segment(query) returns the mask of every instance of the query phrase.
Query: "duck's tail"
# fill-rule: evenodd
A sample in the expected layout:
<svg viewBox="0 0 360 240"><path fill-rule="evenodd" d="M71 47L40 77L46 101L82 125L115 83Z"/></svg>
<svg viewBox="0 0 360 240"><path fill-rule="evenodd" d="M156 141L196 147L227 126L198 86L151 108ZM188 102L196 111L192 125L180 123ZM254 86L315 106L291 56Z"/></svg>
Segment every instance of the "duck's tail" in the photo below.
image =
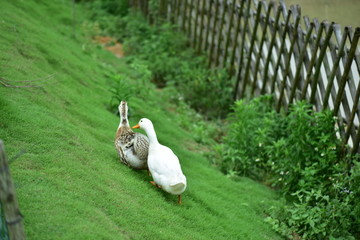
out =
<svg viewBox="0 0 360 240"><path fill-rule="evenodd" d="M171 191L172 193L177 195L180 194L185 191L186 187L186 182L178 182L180 183L170 184Z"/></svg>

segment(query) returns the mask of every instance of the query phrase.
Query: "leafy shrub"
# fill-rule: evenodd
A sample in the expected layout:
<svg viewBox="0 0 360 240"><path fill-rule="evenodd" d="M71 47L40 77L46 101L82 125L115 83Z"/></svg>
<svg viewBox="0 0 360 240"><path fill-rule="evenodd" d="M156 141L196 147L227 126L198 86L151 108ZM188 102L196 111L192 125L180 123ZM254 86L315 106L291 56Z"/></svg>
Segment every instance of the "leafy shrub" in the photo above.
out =
<svg viewBox="0 0 360 240"><path fill-rule="evenodd" d="M284 135L275 140L274 144L266 148L266 154L270 162L277 163L271 169L274 174L273 185L282 188L284 192L294 192L301 189L307 190L321 183L332 185L328 178L339 172L336 165L341 163L339 151L338 152L340 142L336 137L336 133L334 127L335 123L335 119L330 111L317 112L313 112L308 104L304 102L299 102L290 109L290 114L284 117L286 125Z"/></svg>
<svg viewBox="0 0 360 240"><path fill-rule="evenodd" d="M267 219L278 232L291 239L297 239L299 235L305 239L353 239L360 236L360 224L358 217L360 208L357 202L359 196L359 164L350 156L343 156L341 149L341 141L336 137L335 120L330 110L317 113L311 110L311 106L303 102L299 102L292 106L289 114L278 114L271 109L271 97L266 96L247 102L242 100L235 103L234 110L229 119L230 123L227 136L223 139L223 143L215 148L222 160L217 163L223 172L229 175L243 175L262 180L279 189L290 202L278 215L272 215ZM349 172L349 163L353 162L353 166Z"/></svg>
<svg viewBox="0 0 360 240"><path fill-rule="evenodd" d="M180 63L185 60L187 54L191 54L191 50L185 51L187 42L185 36L175 30L175 26L167 23L157 26L157 25L150 27L141 16L131 16L134 18L129 19L126 30L127 29L129 36L125 41L125 48L127 53L132 57L139 58L148 62L149 69L152 71L153 75L152 81L159 87L165 87L168 80L173 79L179 72Z"/></svg>
<svg viewBox="0 0 360 240"><path fill-rule="evenodd" d="M93 11L92 19L96 22L92 25L86 24L89 34L99 34L98 29L101 29L101 34L106 34L116 38L119 41L123 42L124 47L128 61L140 60L145 63L152 74L151 82L155 83L157 87L162 88L170 85L176 87L181 93L185 101L193 108L207 118L211 119L222 118L229 112L232 101L232 89L234 82L224 70L218 69L208 70L204 56L197 56L189 46L186 36L180 31L178 27L162 20L159 11L159 1L149 1L150 18L156 24L150 25L144 17L138 12L129 12L126 4L121 1L115 4L113 0L97 0L89 3L89 8Z"/></svg>
<svg viewBox="0 0 360 240"><path fill-rule="evenodd" d="M360 162L354 162L354 166L351 170L349 174L339 174L333 181L333 185L329 187L324 187L323 183L311 190L300 190L292 194L297 200L292 204L288 205L277 214L267 218L267 221L272 224L273 228L285 236L291 239L295 233L300 235L305 239L359 239L360 235L360 223L358 219L360 207L358 203L359 195L360 171Z"/></svg>
<svg viewBox="0 0 360 240"><path fill-rule="evenodd" d="M223 128L223 124L221 120L215 121L216 120L208 121L200 114L184 102L184 98L182 94L173 86L169 86L161 91L164 95L165 99L169 99L172 104L171 107L176 106L176 109L168 109L171 111L175 111L178 116L176 120L178 125L192 133L196 142L206 145L210 146L214 145L216 141L220 141L221 136L224 135Z"/></svg>
<svg viewBox="0 0 360 240"><path fill-rule="evenodd" d="M91 11L91 19L97 21L99 18L113 16L118 17L122 17L127 15L129 11L129 7L128 0L91 0L89 1L85 1L88 5L88 7Z"/></svg>
<svg viewBox="0 0 360 240"><path fill-rule="evenodd" d="M125 28L125 23L123 19L128 15L129 11L129 6L127 0L92 0L90 1L77 1L82 3L87 6L90 11L90 15L89 17L92 23L90 23L97 26L102 30L96 33L98 34L90 36L92 37L100 35L110 36L117 39L118 41L122 41L125 32L121 30ZM87 25L91 25L88 22Z"/></svg>
<svg viewBox="0 0 360 240"><path fill-rule="evenodd" d="M195 67L188 64L183 64L178 75L174 76L173 81L181 93L183 93L184 98L189 104L192 107L207 118L213 119L217 117L225 117L230 110L230 107L233 101L232 96L232 89L234 82L229 77L226 71L222 69L208 69L204 66Z"/></svg>
<svg viewBox="0 0 360 240"><path fill-rule="evenodd" d="M223 140L223 144L218 145L215 150L220 156L221 161L217 163L224 174L234 174L251 177L258 180L266 180L262 177L269 171L270 167L265 157L264 148L267 142L271 142L271 132L277 128L276 114L272 114L272 97L268 96L263 96L265 97L258 98L248 103L244 100L236 101L233 107L233 113L231 113L228 119L230 123L227 128L227 134ZM265 114L267 116L264 121Z"/></svg>
<svg viewBox="0 0 360 240"><path fill-rule="evenodd" d="M223 117L229 112L232 101L232 87L235 83L224 70L218 69L208 70L204 56L196 56L193 50L188 47L188 43L185 35L180 32L177 27L168 23L164 23L150 26L141 15L134 15L126 17L126 31L128 34L125 38L124 44L128 59L140 59L147 62L148 67L152 73L152 80L158 87L162 88L170 85L176 87L181 93L185 101L192 107L200 113L211 119Z"/></svg>
<svg viewBox="0 0 360 240"><path fill-rule="evenodd" d="M139 97L148 95L149 87L148 89L149 80L151 76L151 72L148 70L147 65L140 61L135 61L130 64L132 75L118 73L118 74L106 73L108 80L109 90L111 94L111 100L107 103L106 108L111 112L118 115L118 106L120 101L124 100L129 101L135 95ZM137 86L134 85L136 82Z"/></svg>

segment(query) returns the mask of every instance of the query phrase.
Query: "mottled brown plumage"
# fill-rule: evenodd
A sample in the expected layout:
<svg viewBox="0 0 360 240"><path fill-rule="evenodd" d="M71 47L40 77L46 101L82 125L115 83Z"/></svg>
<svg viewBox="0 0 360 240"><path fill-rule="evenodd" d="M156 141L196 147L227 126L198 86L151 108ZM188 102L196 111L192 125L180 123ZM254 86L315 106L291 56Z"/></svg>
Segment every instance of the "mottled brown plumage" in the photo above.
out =
<svg viewBox="0 0 360 240"><path fill-rule="evenodd" d="M135 169L147 169L147 160L149 143L148 138L144 135L140 133L133 132L129 125L127 117L128 108L126 102L122 101L119 106L120 119L120 123L115 137L115 147L119 155L121 161L125 164Z"/></svg>

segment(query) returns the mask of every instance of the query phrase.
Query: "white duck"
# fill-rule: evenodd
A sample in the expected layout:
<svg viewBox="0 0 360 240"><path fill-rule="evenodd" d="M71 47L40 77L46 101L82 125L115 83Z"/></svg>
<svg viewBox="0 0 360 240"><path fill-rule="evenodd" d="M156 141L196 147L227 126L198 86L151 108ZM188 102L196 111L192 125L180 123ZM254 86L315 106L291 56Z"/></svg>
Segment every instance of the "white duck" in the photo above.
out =
<svg viewBox="0 0 360 240"><path fill-rule="evenodd" d="M156 134L154 127L152 123L149 119L142 118L137 125L133 126L133 128L138 128L143 129L146 133L149 139L148 167L151 174L153 178L154 182L150 182L167 192L178 196L178 204L181 204L181 194L185 191L187 183L186 182L186 178L183 173L178 158L171 149L159 143Z"/></svg>
<svg viewBox="0 0 360 240"><path fill-rule="evenodd" d="M144 135L140 133L136 133L132 131L129 124L127 116L128 112L128 107L126 101L122 101L119 105L120 121L119 126L116 133L115 142L115 147L119 155L122 162L127 165L135 169L147 169L147 160L148 154L149 142L148 138Z"/></svg>

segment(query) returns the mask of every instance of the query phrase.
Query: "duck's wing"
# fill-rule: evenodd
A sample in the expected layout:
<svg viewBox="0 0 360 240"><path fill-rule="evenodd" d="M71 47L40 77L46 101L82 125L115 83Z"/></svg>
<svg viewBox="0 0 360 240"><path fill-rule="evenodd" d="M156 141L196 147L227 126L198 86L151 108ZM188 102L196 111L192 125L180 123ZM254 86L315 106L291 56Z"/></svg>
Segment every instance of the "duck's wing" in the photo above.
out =
<svg viewBox="0 0 360 240"><path fill-rule="evenodd" d="M168 188L176 185L180 183L186 186L186 178L183 173L180 164L178 157L174 154L172 150L164 146L157 149L160 154L156 155L149 155L149 160L148 162L149 168L156 183L163 187Z"/></svg>
<svg viewBox="0 0 360 240"><path fill-rule="evenodd" d="M162 175L166 175L173 176L182 175L182 172L179 160L177 156L175 155L171 149L165 146L160 146L158 149L159 155L155 156L156 160L155 161L161 164L155 164L154 169L158 174Z"/></svg>
<svg viewBox="0 0 360 240"><path fill-rule="evenodd" d="M126 160L123 150L121 146L120 140L118 138L115 142L115 147L119 155L121 162L122 162L126 165L129 165L127 161Z"/></svg>
<svg viewBox="0 0 360 240"><path fill-rule="evenodd" d="M133 144L135 154L142 160L147 160L148 155L149 143L148 137L140 133L136 133L135 136Z"/></svg>

